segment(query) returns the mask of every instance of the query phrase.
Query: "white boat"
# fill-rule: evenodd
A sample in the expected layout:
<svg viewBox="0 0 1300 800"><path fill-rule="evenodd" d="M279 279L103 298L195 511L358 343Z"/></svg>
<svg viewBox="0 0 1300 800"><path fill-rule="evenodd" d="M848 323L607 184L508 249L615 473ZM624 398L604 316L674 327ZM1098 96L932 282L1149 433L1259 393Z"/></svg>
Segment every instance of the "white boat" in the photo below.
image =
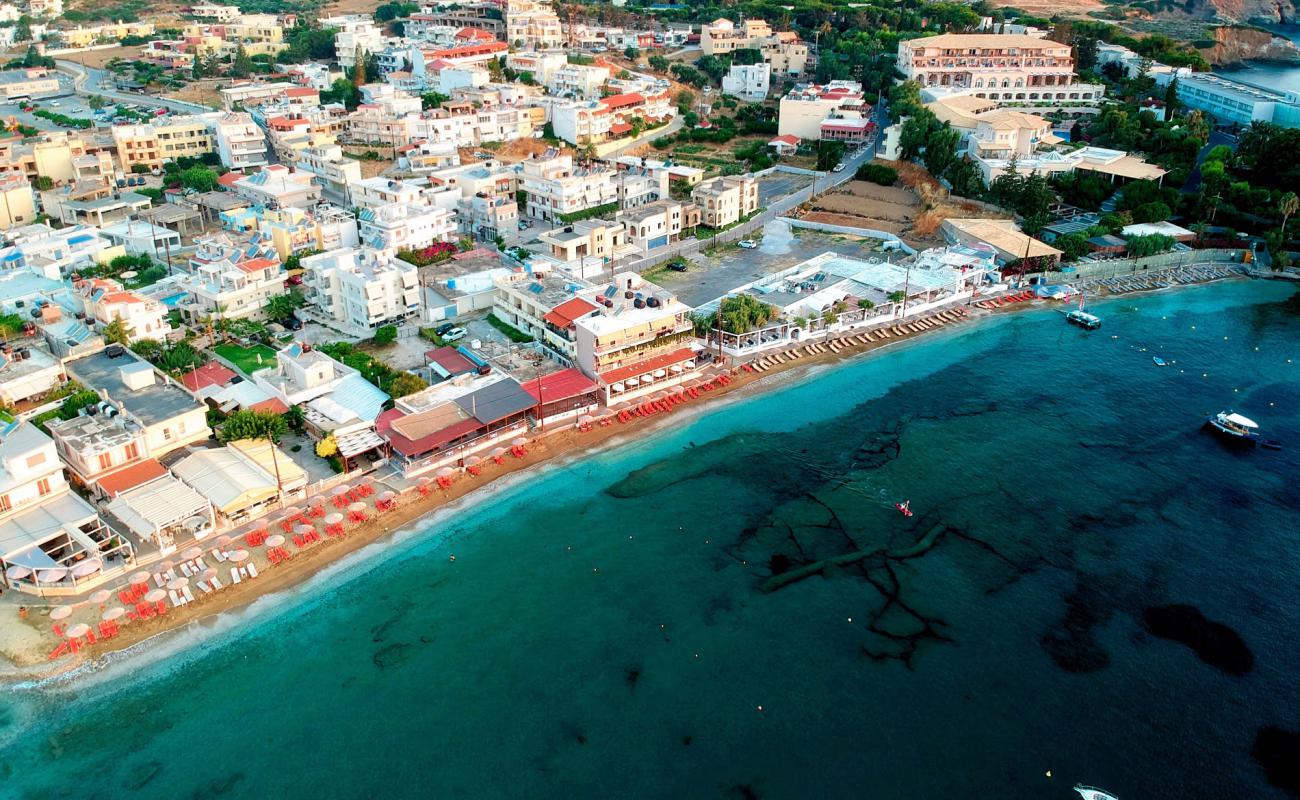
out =
<svg viewBox="0 0 1300 800"><path fill-rule="evenodd" d="M1098 329L1101 325L1101 318L1080 309L1076 309L1067 314L1067 320L1071 323L1090 330Z"/></svg>
<svg viewBox="0 0 1300 800"><path fill-rule="evenodd" d="M1117 796L1098 788L1077 784L1072 788L1085 800L1119 800Z"/></svg>
<svg viewBox="0 0 1300 800"><path fill-rule="evenodd" d="M1212 416L1206 421L1215 431L1228 437L1239 440L1254 442L1259 436L1257 423L1252 420L1232 411L1225 411Z"/></svg>

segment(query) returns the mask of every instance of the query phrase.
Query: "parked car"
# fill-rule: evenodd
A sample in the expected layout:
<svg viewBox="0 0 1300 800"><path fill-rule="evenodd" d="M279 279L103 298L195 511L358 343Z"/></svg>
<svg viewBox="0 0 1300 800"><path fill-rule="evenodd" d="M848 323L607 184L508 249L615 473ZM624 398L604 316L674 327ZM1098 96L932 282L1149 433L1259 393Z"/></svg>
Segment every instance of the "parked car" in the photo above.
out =
<svg viewBox="0 0 1300 800"><path fill-rule="evenodd" d="M283 321L287 329L296 331L302 329L303 325L302 321L296 317L291 317Z"/></svg>
<svg viewBox="0 0 1300 800"><path fill-rule="evenodd" d="M837 173L843 171L845 168L845 163L841 162L835 165L832 169L832 171Z"/></svg>
<svg viewBox="0 0 1300 800"><path fill-rule="evenodd" d="M744 249L755 249L758 245L756 241L748 239L738 241L738 246Z"/></svg>
<svg viewBox="0 0 1300 800"><path fill-rule="evenodd" d="M678 261L674 261L667 265L670 270L677 272L686 272L688 268L686 263Z"/></svg>
<svg viewBox="0 0 1300 800"><path fill-rule="evenodd" d="M457 327L454 323L448 322L435 328L435 333L439 336L445 336L450 331Z"/></svg>
<svg viewBox="0 0 1300 800"><path fill-rule="evenodd" d="M527 229L530 225L526 222L521 220L517 224L518 230L522 231Z"/></svg>
<svg viewBox="0 0 1300 800"><path fill-rule="evenodd" d="M454 327L445 334L442 334L442 338L446 341L451 342L457 341L465 337L468 333L462 328Z"/></svg>

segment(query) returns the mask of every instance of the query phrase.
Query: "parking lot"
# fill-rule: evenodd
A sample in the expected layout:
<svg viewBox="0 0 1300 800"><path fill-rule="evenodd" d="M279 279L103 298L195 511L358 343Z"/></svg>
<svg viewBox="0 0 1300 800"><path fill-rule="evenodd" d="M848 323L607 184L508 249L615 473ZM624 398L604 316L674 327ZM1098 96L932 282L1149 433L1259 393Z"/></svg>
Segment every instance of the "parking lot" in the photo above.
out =
<svg viewBox="0 0 1300 800"><path fill-rule="evenodd" d="M814 176L794 173L780 172L774 172L758 178L759 204L761 208L766 208L775 201L795 193L811 184Z"/></svg>
<svg viewBox="0 0 1300 800"><path fill-rule="evenodd" d="M691 260L685 273L661 268L654 271L648 277L676 294L683 303L694 307L711 301L742 285L787 268L828 251L855 258L897 258L897 253L879 253L880 241L805 230L793 230L788 223L774 220L765 225L762 237L754 237L759 246L754 249L745 249L734 246L723 247L713 256L702 253Z"/></svg>

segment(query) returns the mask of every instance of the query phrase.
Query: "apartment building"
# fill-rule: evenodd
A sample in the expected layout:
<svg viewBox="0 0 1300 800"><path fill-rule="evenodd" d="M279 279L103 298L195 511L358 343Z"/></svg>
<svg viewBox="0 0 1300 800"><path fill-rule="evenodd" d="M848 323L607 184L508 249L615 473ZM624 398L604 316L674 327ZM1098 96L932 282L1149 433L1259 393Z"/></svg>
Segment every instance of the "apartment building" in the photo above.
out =
<svg viewBox="0 0 1300 800"><path fill-rule="evenodd" d="M617 203L617 188L614 181L614 170L603 164L575 166L572 155L553 155L549 152L546 157L524 161L520 187L526 195L528 216L549 221L561 221L565 216L590 209Z"/></svg>
<svg viewBox="0 0 1300 800"><path fill-rule="evenodd" d="M625 224L627 241L639 249L643 254L679 241L683 235L692 231L700 224L702 217L699 207L692 203L684 203L673 200L660 200L629 210L619 212L615 219Z"/></svg>
<svg viewBox="0 0 1300 800"><path fill-rule="evenodd" d="M374 208L391 204L428 205L426 198L427 185L411 181L387 178L377 176L356 182L352 187L352 205L364 208Z"/></svg>
<svg viewBox="0 0 1300 800"><path fill-rule="evenodd" d="M350 187L362 180L361 166L357 160L344 156L341 148L337 144L305 148L296 152L295 170L309 176L320 186L323 198L336 205L345 206L350 205Z"/></svg>
<svg viewBox="0 0 1300 800"><path fill-rule="evenodd" d="M423 248L438 242L454 242L458 237L458 225L455 213L446 209L423 204L403 203L392 203L361 209L358 218L360 240L370 248L393 252Z"/></svg>
<svg viewBox="0 0 1300 800"><path fill-rule="evenodd" d="M588 283L551 272L532 273L518 272L496 278L492 314L521 332L531 335L565 363L572 363L577 357L576 331L573 322L576 318L596 312L601 306L593 299L586 299L577 293L592 289Z"/></svg>
<svg viewBox="0 0 1300 800"><path fill-rule="evenodd" d="M519 215L518 205L514 198L503 195L480 193L461 200L458 215L461 232L483 242L494 242L499 236L507 246L512 246L518 243L519 237L518 225Z"/></svg>
<svg viewBox="0 0 1300 800"><path fill-rule="evenodd" d="M666 290L633 273L617 273L613 281L588 297L602 306L596 312L574 319L575 366L607 388L605 392L633 395L671 385L688 371L687 363L693 363L696 354L690 346L694 336L691 309ZM613 384L620 384L616 393Z"/></svg>
<svg viewBox="0 0 1300 800"><path fill-rule="evenodd" d="M731 66L727 74L723 77L721 86L723 94L735 97L750 102L761 102L766 99L770 86L772 67L768 62L757 64Z"/></svg>
<svg viewBox="0 0 1300 800"><path fill-rule="evenodd" d="M112 174L112 159L106 148L100 150L90 138L63 131L53 131L39 134L31 138L0 138L0 173L15 173L24 175L33 180L38 177L46 177L57 183L73 180L78 177L76 161L83 156L92 155L99 161L108 162L108 174Z"/></svg>
<svg viewBox="0 0 1300 800"><path fill-rule="evenodd" d="M199 19L210 20L221 22L232 22L241 17L242 13L238 6L231 6L208 3L199 3L190 7L188 14Z"/></svg>
<svg viewBox="0 0 1300 800"><path fill-rule="evenodd" d="M504 40L506 36L506 26L499 3L491 2L472 2L441 6L433 6L422 9L421 13L412 15L407 21L404 32L407 37L415 39L429 39L439 28L452 28L458 31L467 28L486 32L492 35L494 39Z"/></svg>
<svg viewBox="0 0 1300 800"><path fill-rule="evenodd" d="M181 305L192 323L215 318L261 318L264 314L264 306L270 297L285 293L283 269L275 250L268 245L248 245L227 234L217 234L195 239L196 249L189 262L190 274L180 282L190 293L190 301Z"/></svg>
<svg viewBox="0 0 1300 800"><path fill-rule="evenodd" d="M211 24L203 23L187 25L183 30L184 38L195 42L195 56L204 58L214 55L221 57L233 57L241 47L249 56L264 55L275 56L290 46L284 39L284 31L296 24L296 15L242 14L236 18L229 21Z"/></svg>
<svg viewBox="0 0 1300 800"><path fill-rule="evenodd" d="M1022 88L1072 85L1075 81L1074 61L1070 45L1026 35L1004 34L944 34L908 40L899 42L897 66L905 79L915 80L923 86L942 86L965 89Z"/></svg>
<svg viewBox="0 0 1300 800"><path fill-rule="evenodd" d="M566 63L553 71L546 79L539 81L554 95L594 100L600 97L602 88L611 76L611 71L605 66Z"/></svg>
<svg viewBox="0 0 1300 800"><path fill-rule="evenodd" d="M560 228L544 231L537 237L548 249L546 254L562 264L576 266L575 272L585 272L583 266L589 262L600 265L614 258L629 236L624 222L598 219L578 221Z"/></svg>
<svg viewBox="0 0 1300 800"><path fill-rule="evenodd" d="M258 232L262 243L269 243L281 262L293 255L309 250L318 251L358 245L359 238L356 220L350 211L334 207L317 207L310 211L295 207L272 209L262 206L228 210L220 215L227 230L249 233Z"/></svg>
<svg viewBox="0 0 1300 800"><path fill-rule="evenodd" d="M155 33L155 24L148 22L118 22L106 24L58 31L58 35L66 46L72 48L83 48L102 43L116 43L126 37L149 37Z"/></svg>
<svg viewBox="0 0 1300 800"><path fill-rule="evenodd" d="M1300 127L1300 95L1293 91L1287 92L1244 84L1216 74L1204 73L1193 73L1189 70L1180 69L1173 73L1155 76L1157 84L1166 87L1176 77L1179 102L1186 108L1201 110L1219 122L1247 126L1257 121L1268 122L1285 127Z"/></svg>
<svg viewBox="0 0 1300 800"><path fill-rule="evenodd" d="M386 38L382 29L375 24L373 17L367 15L348 14L329 17L320 21L321 28L337 30L334 41L337 61L342 69L349 71L354 68L358 51L365 53L377 53L386 46Z"/></svg>
<svg viewBox="0 0 1300 800"><path fill-rule="evenodd" d="M335 250L304 258L302 262L307 300L332 318L355 328L370 330L386 324L399 324L420 314L420 291L417 267L395 258L388 252L363 247Z"/></svg>
<svg viewBox="0 0 1300 800"><path fill-rule="evenodd" d="M130 544L104 525L93 507L70 489L54 441L29 422L10 422L0 428L0 534L0 559L7 571L9 588L40 595L81 593L106 579L106 575L119 575L135 560ZM74 576L70 566L84 561L95 568Z"/></svg>
<svg viewBox="0 0 1300 800"><path fill-rule="evenodd" d="M112 135L122 172L129 173L137 166L154 169L182 157L196 158L215 150L215 140L207 120L194 116L181 116L162 119L152 123L119 125L112 126Z"/></svg>
<svg viewBox="0 0 1300 800"><path fill-rule="evenodd" d="M823 138L822 123L841 112L871 110L865 102L861 84L853 81L832 81L824 85L812 84L797 84L779 102L778 135L792 135L806 141L816 141Z"/></svg>
<svg viewBox="0 0 1300 800"><path fill-rule="evenodd" d="M0 71L0 96L10 103L19 98L42 98L60 94L62 90L60 82L55 72L41 68L29 68Z"/></svg>
<svg viewBox="0 0 1300 800"><path fill-rule="evenodd" d="M576 101L554 104L551 114L552 125L557 137L576 145L596 144L629 135L633 129L632 121L655 122L668 119L675 114L675 107L669 101L668 91L657 94L647 95L631 93L613 95L592 101Z"/></svg>
<svg viewBox="0 0 1300 800"><path fill-rule="evenodd" d="M700 183L691 192L692 199L699 208L701 216L700 224L717 229L739 222L742 218L756 213L758 209L758 184L750 175L723 176Z"/></svg>
<svg viewBox="0 0 1300 800"><path fill-rule="evenodd" d="M30 182L25 175L14 173L0 174L0 230L6 230L31 224L36 216L35 196Z"/></svg>
<svg viewBox="0 0 1300 800"><path fill-rule="evenodd" d="M425 139L421 139L397 148L395 160L398 168L418 174L426 174L447 168L460 166L460 159L457 147L452 142L436 142Z"/></svg>
<svg viewBox="0 0 1300 800"><path fill-rule="evenodd" d="M294 208L306 209L318 205L322 196L322 187L315 183L312 175L295 171L285 166L277 164L264 167L233 182L231 186L234 193L257 205L271 209Z"/></svg>
<svg viewBox="0 0 1300 800"><path fill-rule="evenodd" d="M167 319L168 308L160 302L123 289L122 285L114 279L97 278L79 281L75 286L87 316L105 326L120 318L124 324L129 338L163 340L173 331Z"/></svg>
<svg viewBox="0 0 1300 800"><path fill-rule="evenodd" d="M212 129L221 161L228 168L238 171L255 169L268 165L268 144L264 133L253 121L250 115L244 112L227 112L212 120Z"/></svg>
<svg viewBox="0 0 1300 800"><path fill-rule="evenodd" d="M645 168L635 167L627 169L617 169L614 178L617 191L617 200L619 209L625 210L639 207L669 197L669 174L662 170L656 172Z"/></svg>
<svg viewBox="0 0 1300 800"><path fill-rule="evenodd" d="M746 20L738 25L729 20L720 18L701 28L701 49L705 55L726 56L738 50L754 49L760 51L764 61L770 65L773 73L785 76L802 74L808 65L809 49L794 32L774 32L770 25L762 20Z"/></svg>
<svg viewBox="0 0 1300 800"><path fill-rule="evenodd" d="M517 72L528 72L536 82L549 87L554 73L569 66L566 52L546 52L524 51L510 53L506 56L505 65Z"/></svg>
<svg viewBox="0 0 1300 800"><path fill-rule="evenodd" d="M506 27L506 41L520 50L545 50L561 48L565 43L563 29L558 16L551 8L549 3L535 2L535 0L507 0L505 7Z"/></svg>

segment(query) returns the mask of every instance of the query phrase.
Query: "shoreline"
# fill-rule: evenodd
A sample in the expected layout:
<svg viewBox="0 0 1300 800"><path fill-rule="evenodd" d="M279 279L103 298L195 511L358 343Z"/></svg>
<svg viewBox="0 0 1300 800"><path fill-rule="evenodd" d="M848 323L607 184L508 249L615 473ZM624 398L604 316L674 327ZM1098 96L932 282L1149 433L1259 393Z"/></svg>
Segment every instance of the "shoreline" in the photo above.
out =
<svg viewBox="0 0 1300 800"><path fill-rule="evenodd" d="M698 400L651 419L594 428L585 434L569 424L531 439L524 458L507 457L501 466L485 460L483 475L477 478L462 474L445 490L435 488L425 497L413 489L399 494L397 508L350 528L342 539L323 538L320 544L293 553L291 560L279 566L259 566L259 577L203 597L192 607L171 608L160 618L123 624L117 637L82 648L76 656L49 662L46 655L58 641L49 630L48 609L34 609L28 620L5 623L29 628L38 645L29 644L24 652L2 652L6 663L0 670L0 685L45 684L109 666L118 657L125 657L160 646L187 631L215 629L221 617L249 610L258 600L308 588L312 579L331 568L347 567L349 559L374 544L383 548L420 531L439 517L492 490L498 490L543 469L560 468L582 458L624 444L625 434L637 435L747 397L810 372L820 371L847 360L922 338L938 328L963 328L997 314L1030 309L1046 310L1057 304L1042 300L1010 305L991 310L969 307L965 316L955 322L860 345L848 346L774 364L759 374L737 367L724 373L732 376L729 384L701 394Z"/></svg>

